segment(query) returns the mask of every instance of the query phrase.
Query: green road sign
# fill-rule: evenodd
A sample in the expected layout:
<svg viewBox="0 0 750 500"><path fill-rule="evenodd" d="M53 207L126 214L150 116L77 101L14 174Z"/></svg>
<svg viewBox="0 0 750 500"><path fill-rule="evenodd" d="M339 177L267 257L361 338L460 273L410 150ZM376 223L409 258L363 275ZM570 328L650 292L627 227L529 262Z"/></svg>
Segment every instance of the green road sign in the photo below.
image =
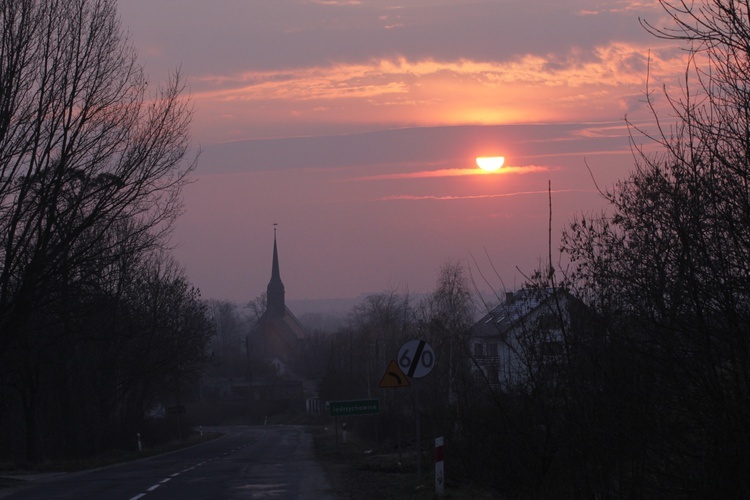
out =
<svg viewBox="0 0 750 500"><path fill-rule="evenodd" d="M371 400L336 401L329 402L329 406L330 416L334 417L356 415L370 414L379 413L379 399L373 399Z"/></svg>

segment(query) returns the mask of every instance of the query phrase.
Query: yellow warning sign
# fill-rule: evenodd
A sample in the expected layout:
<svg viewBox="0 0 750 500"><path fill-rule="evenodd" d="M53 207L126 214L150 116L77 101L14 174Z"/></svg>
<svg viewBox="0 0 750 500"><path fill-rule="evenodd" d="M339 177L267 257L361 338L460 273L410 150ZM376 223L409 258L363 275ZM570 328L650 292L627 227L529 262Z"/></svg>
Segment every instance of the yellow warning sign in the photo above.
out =
<svg viewBox="0 0 750 500"><path fill-rule="evenodd" d="M391 360L386 371L381 380L379 386L381 388L390 388L409 387L410 383L408 378L400 368L395 360Z"/></svg>

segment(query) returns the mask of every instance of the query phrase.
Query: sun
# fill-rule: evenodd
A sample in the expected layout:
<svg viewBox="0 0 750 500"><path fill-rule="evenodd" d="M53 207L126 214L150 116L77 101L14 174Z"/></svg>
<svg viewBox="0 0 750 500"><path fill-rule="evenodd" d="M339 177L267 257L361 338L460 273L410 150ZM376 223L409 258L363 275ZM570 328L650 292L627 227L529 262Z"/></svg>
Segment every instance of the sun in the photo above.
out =
<svg viewBox="0 0 750 500"><path fill-rule="evenodd" d="M493 172L499 170L503 166L505 158L501 156L497 157L476 157L476 163L478 167L487 172Z"/></svg>

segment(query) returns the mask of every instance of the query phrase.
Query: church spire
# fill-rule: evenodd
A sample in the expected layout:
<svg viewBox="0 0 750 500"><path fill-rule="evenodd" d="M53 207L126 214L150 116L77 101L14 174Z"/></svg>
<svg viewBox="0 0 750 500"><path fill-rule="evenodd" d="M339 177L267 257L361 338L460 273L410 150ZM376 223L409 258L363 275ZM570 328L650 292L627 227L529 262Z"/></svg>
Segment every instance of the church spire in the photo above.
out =
<svg viewBox="0 0 750 500"><path fill-rule="evenodd" d="M285 300L285 291L283 283L281 280L280 275L276 236L276 223L274 223L274 238L273 255L271 279L267 287L267 312L273 316L284 316L286 311Z"/></svg>

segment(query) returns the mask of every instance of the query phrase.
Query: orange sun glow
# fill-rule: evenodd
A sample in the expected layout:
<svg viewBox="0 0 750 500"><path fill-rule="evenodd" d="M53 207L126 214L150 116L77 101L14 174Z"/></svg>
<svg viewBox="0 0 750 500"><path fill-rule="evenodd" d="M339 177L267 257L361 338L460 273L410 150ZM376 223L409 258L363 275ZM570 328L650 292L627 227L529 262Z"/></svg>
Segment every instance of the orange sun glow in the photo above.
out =
<svg viewBox="0 0 750 500"><path fill-rule="evenodd" d="M476 163L478 167L487 172L493 172L499 170L503 166L505 158L500 156L500 157L476 157Z"/></svg>

